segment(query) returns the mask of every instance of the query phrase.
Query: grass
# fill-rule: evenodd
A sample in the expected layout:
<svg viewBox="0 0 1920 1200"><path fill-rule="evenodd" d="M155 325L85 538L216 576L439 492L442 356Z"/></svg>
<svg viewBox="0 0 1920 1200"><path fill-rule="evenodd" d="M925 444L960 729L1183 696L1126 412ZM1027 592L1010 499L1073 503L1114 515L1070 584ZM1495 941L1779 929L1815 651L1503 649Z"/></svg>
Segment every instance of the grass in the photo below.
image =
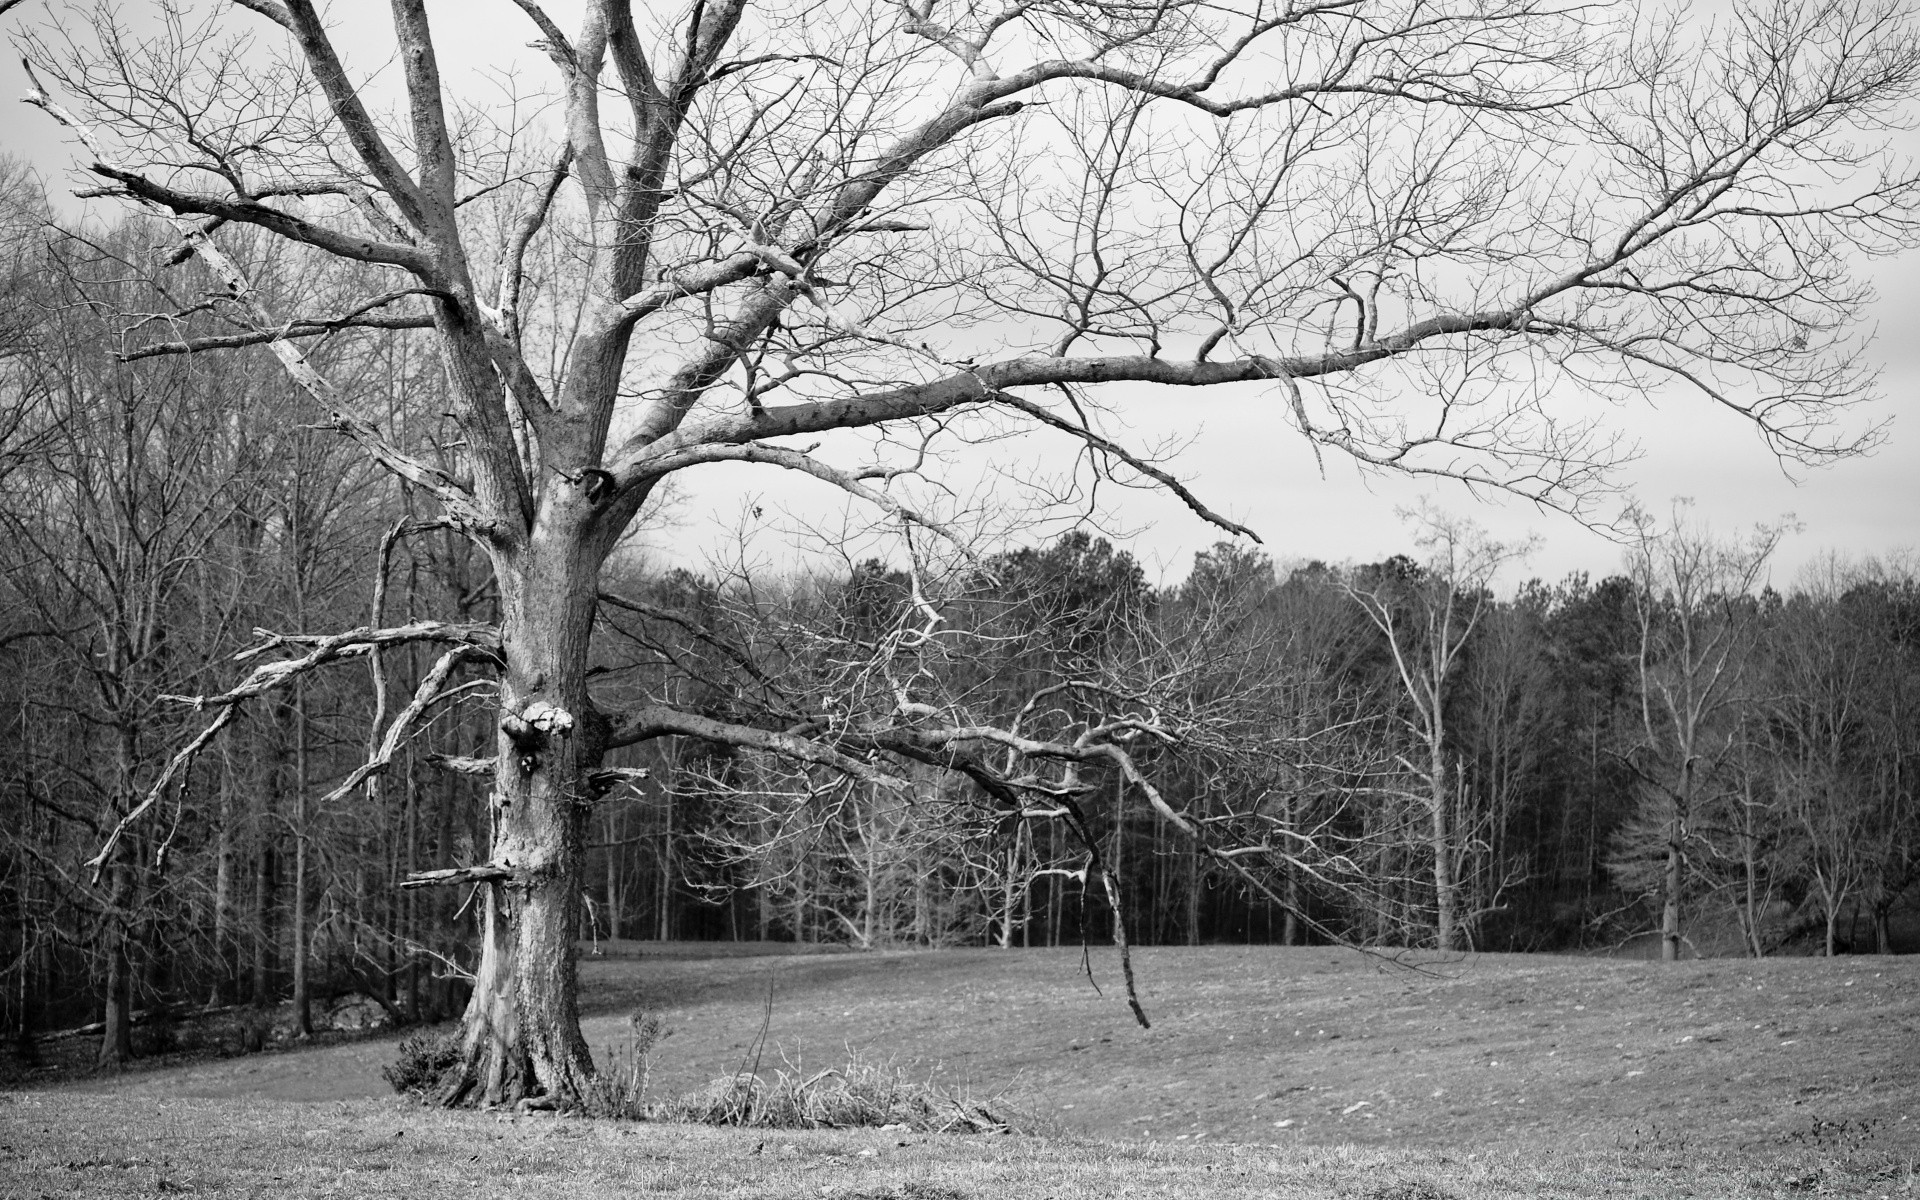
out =
<svg viewBox="0 0 1920 1200"><path fill-rule="evenodd" d="M1897 1164L1778 1151L1756 1154L1560 1150L1445 1152L1377 1146L1251 1146L1096 1142L1071 1138L905 1136L872 1130L779 1133L498 1114L449 1113L406 1106L395 1100L309 1105L120 1097L67 1090L0 1098L0 1197L375 1197L611 1200L636 1196L814 1198L837 1200L993 1200L1005 1197L1314 1200L1505 1200L1510 1197L1700 1197L1911 1195L1916 1186L1910 1169Z"/></svg>
<svg viewBox="0 0 1920 1200"><path fill-rule="evenodd" d="M1093 956L1104 996L1087 985L1078 952L978 950L822 958L582 964L590 1008L659 1010L674 1033L657 1052L652 1085L660 1095L681 1094L736 1069L760 1027L769 986L775 992L770 1040L800 1064L834 1065L850 1047L960 1088L1051 1116L1066 1133L1105 1138L1526 1149L1547 1143L1603 1150L1677 1137L1696 1147L1762 1150L1827 1122L1865 1122L1890 1151L1920 1155L1920 958L1700 960L1671 964L1553 956L1482 955L1436 962L1417 972L1335 949L1149 948L1136 956L1151 1031L1136 1028L1120 996L1112 952ZM589 1020L587 1037L598 1053L617 1022Z"/></svg>
<svg viewBox="0 0 1920 1200"><path fill-rule="evenodd" d="M739 1071L773 1004L766 1059L803 1080L856 1054L948 1090L1039 1113L1046 1137L959 1136L873 1130L778 1131L425 1110L385 1095L368 1050L340 1047L0 1095L0 1196L564 1196L578 1200L646 1195L915 1200L1116 1196L1473 1200L1514 1196L1597 1197L1920 1196L1920 959L1709 961L1667 965L1570 958L1476 956L1413 973L1331 950L1149 949L1138 962L1153 1031L1132 1027L1105 955L1093 959L1104 997L1085 983L1077 953L1035 951L678 960L611 957L582 964L595 1052L618 1040L626 1010L660 1011L675 1032L651 1052L652 1095L683 1096ZM268 1095L340 1096L364 1076L362 1098L297 1103Z"/></svg>

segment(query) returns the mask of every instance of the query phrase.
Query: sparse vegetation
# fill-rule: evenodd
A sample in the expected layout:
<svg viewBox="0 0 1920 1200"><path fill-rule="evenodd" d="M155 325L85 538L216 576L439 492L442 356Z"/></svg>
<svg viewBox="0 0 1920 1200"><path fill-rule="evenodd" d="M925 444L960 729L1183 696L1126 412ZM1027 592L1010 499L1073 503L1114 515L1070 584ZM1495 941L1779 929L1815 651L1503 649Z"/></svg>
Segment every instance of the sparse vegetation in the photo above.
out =
<svg viewBox="0 0 1920 1200"><path fill-rule="evenodd" d="M607 1046L598 1072L583 1095L582 1111L586 1116L621 1119L645 1119L649 1114L647 1096L654 1048L669 1032L659 1014L637 1010L628 1017L628 1034L624 1046Z"/></svg>
<svg viewBox="0 0 1920 1200"><path fill-rule="evenodd" d="M394 1061L382 1069L382 1075L396 1092L415 1097L424 1097L434 1093L446 1071L459 1062L461 1049L457 1031L445 1028L418 1031L401 1038Z"/></svg>
<svg viewBox="0 0 1920 1200"><path fill-rule="evenodd" d="M1006 1133L1023 1131L1024 1123L1009 1110L950 1095L931 1081L916 1080L898 1065L869 1062L854 1055L845 1066L809 1073L796 1068L777 1068L768 1076L744 1071L712 1081L707 1087L662 1104L648 1114L658 1120L779 1130L877 1128L928 1133Z"/></svg>

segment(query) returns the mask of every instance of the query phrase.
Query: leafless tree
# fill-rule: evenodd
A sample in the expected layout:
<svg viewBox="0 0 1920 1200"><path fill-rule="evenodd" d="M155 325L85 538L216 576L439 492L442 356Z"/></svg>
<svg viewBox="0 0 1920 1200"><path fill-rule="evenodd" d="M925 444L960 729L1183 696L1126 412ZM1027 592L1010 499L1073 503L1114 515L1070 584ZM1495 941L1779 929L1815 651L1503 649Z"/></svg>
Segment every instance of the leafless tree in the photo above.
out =
<svg viewBox="0 0 1920 1200"><path fill-rule="evenodd" d="M191 348L267 343L339 432L436 503L489 557L499 595L498 626L441 620L282 641L246 681L200 700L221 725L235 706L319 667L405 643L443 646L445 664L492 663L501 675L491 846L486 862L439 877L486 884L484 948L466 1024L466 1064L446 1098L575 1100L592 1070L577 1024L572 958L588 780L609 747L667 736L711 737L895 787L898 777L869 750L957 767L963 745L1035 748L906 706L883 731L849 731L826 714L787 730L733 725L661 703L605 712L585 677L602 564L663 482L684 469L725 462L778 466L850 491L906 526L938 526L937 497L915 487L925 435L1038 426L1079 446L1091 467L1157 483L1212 516L1183 484L1093 426L1098 385L1262 386L1315 446L1387 468L1467 479L1576 509L1592 498L1615 449L1588 400L1682 382L1746 416L1779 453L1814 458L1857 449L1864 435L1841 414L1864 394L1848 323L1863 298L1849 256L1907 242L1915 184L1872 147L1912 94L1920 57L1905 10L1886 2L1759 2L1714 25L1550 0L1094 5L1052 0L1007 5L700 0L670 12L596 0L568 33L531 0L516 0L553 68L556 130L516 113L493 118L510 140L483 138L443 76L423 0L397 0L392 17L402 89L391 117L310 0L235 0L288 65L226 32L221 13L135 39L102 11L90 28L30 29L25 48L47 86L35 99L79 136L101 191L169 213L240 332L190 341ZM349 326L429 329L440 349L459 446L446 457L351 404L303 356L308 337ZM389 282L344 312L272 312L219 243L239 224L380 269ZM877 443L834 435L858 428L891 430L871 462L839 466L821 448L864 457ZM530 262L568 256L571 280L530 290ZM180 775L169 768L130 819L145 816Z"/></svg>
<svg viewBox="0 0 1920 1200"><path fill-rule="evenodd" d="M1428 556L1426 563L1390 564L1366 577L1349 577L1344 586L1384 638L1410 712L1406 720L1419 760L1402 756L1401 763L1418 787L1417 799L1427 818L1427 851L1431 860L1435 941L1443 949L1454 949L1484 913L1478 904L1463 909L1461 884L1472 860L1486 857L1486 834L1493 814L1473 806L1449 719L1468 643L1494 599L1492 588L1502 567L1528 550L1495 542L1470 522L1428 510L1420 515L1415 542ZM1500 886L1486 890L1487 909L1497 906Z"/></svg>
<svg viewBox="0 0 1920 1200"><path fill-rule="evenodd" d="M1681 957L1682 925L1691 857L1697 849L1694 823L1713 797L1737 786L1732 776L1746 707L1754 701L1754 647L1761 625L1756 590L1783 529L1763 526L1744 539L1724 539L1687 522L1684 505L1676 505L1672 526L1662 531L1647 519L1630 555L1640 633L1638 662L1643 739L1629 756L1643 790L1636 826L1625 833L1615 855L1616 871L1633 885L1642 884L1659 905L1663 960Z"/></svg>
<svg viewBox="0 0 1920 1200"><path fill-rule="evenodd" d="M1841 913L1874 884L1888 846L1901 840L1881 785L1883 707L1899 693L1904 664L1877 623L1871 605L1846 600L1859 575L1831 558L1807 570L1793 596L1773 618L1767 649L1764 721L1765 770L1784 816L1797 834L1789 869L1803 880L1820 909L1825 954L1836 953Z"/></svg>

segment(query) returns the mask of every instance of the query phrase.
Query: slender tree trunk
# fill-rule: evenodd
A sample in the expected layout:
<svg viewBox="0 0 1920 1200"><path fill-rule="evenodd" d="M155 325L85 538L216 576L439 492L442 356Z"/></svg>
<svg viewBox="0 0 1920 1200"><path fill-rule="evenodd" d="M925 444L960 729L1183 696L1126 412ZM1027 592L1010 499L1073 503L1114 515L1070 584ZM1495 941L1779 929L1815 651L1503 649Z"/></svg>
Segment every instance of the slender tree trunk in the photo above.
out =
<svg viewBox="0 0 1920 1200"><path fill-rule="evenodd" d="M1441 950L1457 949L1457 893L1454 875L1453 831L1450 827L1450 792L1446 772L1443 746L1437 734L1430 743L1430 833L1432 845L1436 914L1436 943Z"/></svg>
<svg viewBox="0 0 1920 1200"><path fill-rule="evenodd" d="M217 1007L230 1000L235 966L232 950L234 941L234 812L231 759L227 756L223 762L219 791L218 823L215 862L213 957L214 980L209 995L209 1007Z"/></svg>
<svg viewBox="0 0 1920 1200"><path fill-rule="evenodd" d="M1663 889L1662 936L1662 960L1671 962L1680 959L1681 937L1681 903L1683 880L1683 850L1681 826L1679 817L1669 821Z"/></svg>
<svg viewBox="0 0 1920 1200"><path fill-rule="evenodd" d="M456 861L456 805L460 783L452 773L446 773L442 787L436 789L435 838L437 861L446 862ZM442 952L459 961L466 941L455 930L453 898L439 896L440 889L433 889L434 894L428 901L427 921L439 934ZM439 1016L449 1015L461 1003L456 981L448 971L435 989L434 1006Z"/></svg>
<svg viewBox="0 0 1920 1200"><path fill-rule="evenodd" d="M672 939L673 864L674 858L674 824L675 808L672 787L664 789L663 802L664 825L662 835L660 858L660 876L658 882L657 921L657 940L664 942Z"/></svg>
<svg viewBox="0 0 1920 1200"><path fill-rule="evenodd" d="M861 940L863 949L872 949L876 943L879 874L878 819L876 814L864 837L864 897Z"/></svg>
<svg viewBox="0 0 1920 1200"><path fill-rule="evenodd" d="M1286 946L1299 945L1299 933L1297 912L1300 900L1297 872L1291 866L1285 870L1283 886L1284 906L1281 943ZM1282 817L1284 830L1290 831L1294 826L1295 798L1290 791L1283 801Z"/></svg>
<svg viewBox="0 0 1920 1200"><path fill-rule="evenodd" d="M1019 898L1017 879L1021 867L1020 852L1020 839L1025 827L1022 821L1016 824L1011 844L1006 852L1003 881L1002 898L1003 917L1000 941L1000 948L1009 949L1013 948L1014 934Z"/></svg>
<svg viewBox="0 0 1920 1200"><path fill-rule="evenodd" d="M1057 874L1048 875L1049 885L1047 946L1054 949L1059 947L1065 889L1063 876ZM1052 863L1058 861L1058 833L1053 822L1048 823L1049 850L1048 861Z"/></svg>
<svg viewBox="0 0 1920 1200"><path fill-rule="evenodd" d="M254 1006L263 1008L271 1003L271 979L272 916L273 852L270 843L263 837L258 849L255 874L250 1000Z"/></svg>
<svg viewBox="0 0 1920 1200"><path fill-rule="evenodd" d="M606 888L605 903L607 915L608 941L617 941L621 932L620 904L621 898L620 852L620 822L615 812L609 808L606 824L606 840L609 844L606 851Z"/></svg>
<svg viewBox="0 0 1920 1200"><path fill-rule="evenodd" d="M793 871L793 881L794 891L790 921L792 925L795 943L805 943L809 940L807 934L806 914L809 902L806 857L802 853L796 860Z"/></svg>
<svg viewBox="0 0 1920 1200"><path fill-rule="evenodd" d="M1020 924L1022 944L1024 948L1032 948L1032 907L1033 891L1030 878L1023 882L1020 894L1021 915ZM1033 858L1032 832L1031 828L1024 820L1019 828L1026 839L1029 859Z"/></svg>
<svg viewBox="0 0 1920 1200"><path fill-rule="evenodd" d="M421 944L422 935L419 911L422 900L415 890L403 890L399 896L400 911L398 919L401 933L409 947L405 963L407 1011L411 1020L419 1021L422 1016L421 971L418 952L410 948ZM401 874L403 878L419 869L419 790L409 751L408 769L404 777L403 806L404 838L404 860Z"/></svg>
<svg viewBox="0 0 1920 1200"><path fill-rule="evenodd" d="M102 1044L97 1060L97 1067L110 1068L121 1066L133 1057L131 1037L132 975L128 959L126 930L116 921L110 934L111 947L108 952Z"/></svg>
<svg viewBox="0 0 1920 1200"><path fill-rule="evenodd" d="M102 1042L96 1062L98 1068L117 1068L133 1058L131 1034L132 974L130 959L130 931L120 913L130 907L132 889L129 869L122 863L116 863L109 872L109 912L105 919L105 966Z"/></svg>
<svg viewBox="0 0 1920 1200"><path fill-rule="evenodd" d="M1185 857L1187 862L1186 945L1195 946L1200 945L1201 895L1201 878L1198 853L1189 852Z"/></svg>
<svg viewBox="0 0 1920 1200"><path fill-rule="evenodd" d="M293 837L294 841L294 875L289 913L291 923L292 995L295 1037L305 1039L312 1037L308 966L306 895L308 882L308 837L307 822L308 748L309 734L304 686L296 683L295 700L295 760Z"/></svg>

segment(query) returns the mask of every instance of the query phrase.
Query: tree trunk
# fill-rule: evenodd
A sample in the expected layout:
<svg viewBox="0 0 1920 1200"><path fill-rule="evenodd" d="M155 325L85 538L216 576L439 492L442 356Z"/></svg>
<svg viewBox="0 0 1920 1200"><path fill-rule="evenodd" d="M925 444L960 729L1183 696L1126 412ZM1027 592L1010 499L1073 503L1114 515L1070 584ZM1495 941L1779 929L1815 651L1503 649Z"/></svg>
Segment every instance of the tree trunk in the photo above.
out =
<svg viewBox="0 0 1920 1200"><path fill-rule="evenodd" d="M1186 945L1195 946L1200 945L1201 879L1199 867L1199 854L1190 851L1186 856L1187 866Z"/></svg>
<svg viewBox="0 0 1920 1200"><path fill-rule="evenodd" d="M1285 872L1283 891L1286 906L1283 913L1282 944L1286 946L1299 945L1299 934L1297 910L1300 902L1298 874L1294 868L1288 867ZM1283 830L1291 831L1294 825L1294 797L1290 792L1283 801Z"/></svg>
<svg viewBox="0 0 1920 1200"><path fill-rule="evenodd" d="M879 872L878 839L879 828L877 815L870 826L863 831L864 841L863 852L865 860L863 868L864 898L860 938L862 949L872 950L876 945Z"/></svg>
<svg viewBox="0 0 1920 1200"><path fill-rule="evenodd" d="M1442 744L1436 736L1430 747L1430 810L1436 913L1435 942L1441 950L1455 950L1457 939L1457 896L1452 849L1452 833L1449 820L1449 792Z"/></svg>
<svg viewBox="0 0 1920 1200"><path fill-rule="evenodd" d="M100 1068L117 1068L134 1057L131 1037L132 973L129 958L129 929L119 913L129 906L132 891L129 869L123 864L115 864L110 873L109 911L105 919L105 952L107 973L104 983L103 1026L102 1041L96 1064Z"/></svg>
<svg viewBox="0 0 1920 1200"><path fill-rule="evenodd" d="M250 1001L257 1007L266 1007L270 1002L270 980L272 935L271 920L271 900L274 865L272 846L263 839L258 849L255 877Z"/></svg>
<svg viewBox="0 0 1920 1200"><path fill-rule="evenodd" d="M594 1071L578 1023L575 946L586 813L582 774L598 764L605 734L592 721L584 682L599 563L579 537L570 537L535 534L521 561L496 566L503 606L502 643L506 666L502 682L496 767L490 804L493 828L491 862L514 872L507 881L483 885L481 957L463 1024L464 1059L442 1093L443 1102L501 1104L539 1096L566 1107L580 1099Z"/></svg>
<svg viewBox="0 0 1920 1200"><path fill-rule="evenodd" d="M608 941L618 941L621 933L620 907L622 890L620 873L621 825L614 810L609 809L606 824L606 840L608 844L605 858L606 886L605 904L607 913Z"/></svg>
<svg viewBox="0 0 1920 1200"><path fill-rule="evenodd" d="M1666 866L1664 874L1662 924L1662 960L1670 962L1679 960L1681 935L1682 839L1679 821L1677 817L1669 824Z"/></svg>
<svg viewBox="0 0 1920 1200"><path fill-rule="evenodd" d="M131 972L127 953L125 929L116 921L110 937L113 944L108 953L108 971L105 987L102 1042L96 1065L100 1068L113 1068L121 1066L133 1057L131 1038Z"/></svg>
<svg viewBox="0 0 1920 1200"><path fill-rule="evenodd" d="M234 970L232 947L234 940L233 921L234 866L235 852L233 832L234 813L231 759L223 762L219 793L219 811L215 860L213 959L214 978L208 997L209 1007L219 1007L231 1001Z"/></svg>
<svg viewBox="0 0 1920 1200"><path fill-rule="evenodd" d="M672 939L673 853L674 794L670 785L663 791L663 828L660 858L660 875L658 883L657 922L656 940L664 942Z"/></svg>
<svg viewBox="0 0 1920 1200"><path fill-rule="evenodd" d="M308 966L306 896L308 867L307 806L308 765L307 760L309 734L304 686L295 684L295 760L293 837L294 841L294 875L289 912L291 923L292 995L295 1037L305 1039L312 1037Z"/></svg>
<svg viewBox="0 0 1920 1200"><path fill-rule="evenodd" d="M794 891L791 920L793 931L793 940L797 943L804 943L808 942L806 919L809 898L805 855L797 857L793 870Z"/></svg>
<svg viewBox="0 0 1920 1200"><path fill-rule="evenodd" d="M1023 948L1032 948L1032 904L1033 890L1030 879L1024 879L1020 893L1021 916L1019 924ZM1020 827L1022 833L1026 838L1028 857L1032 859L1034 851L1031 828L1024 820Z"/></svg>

